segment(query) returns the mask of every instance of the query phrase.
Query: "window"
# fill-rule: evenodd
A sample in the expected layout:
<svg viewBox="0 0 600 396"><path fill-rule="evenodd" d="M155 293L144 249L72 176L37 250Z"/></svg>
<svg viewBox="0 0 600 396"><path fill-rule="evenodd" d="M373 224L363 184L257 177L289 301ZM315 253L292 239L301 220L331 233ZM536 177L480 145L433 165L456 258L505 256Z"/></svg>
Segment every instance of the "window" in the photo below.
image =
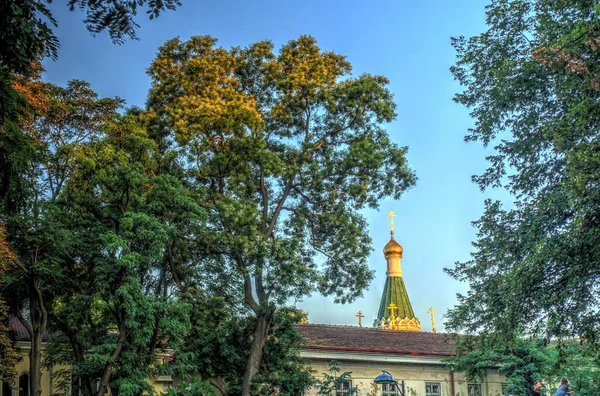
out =
<svg viewBox="0 0 600 396"><path fill-rule="evenodd" d="M2 384L2 396L12 396L12 392L11 385L9 382L5 381L3 381Z"/></svg>
<svg viewBox="0 0 600 396"><path fill-rule="evenodd" d="M19 376L19 391L18 396L29 396L29 375L28 373L24 373Z"/></svg>
<svg viewBox="0 0 600 396"><path fill-rule="evenodd" d="M396 395L398 394L396 385L394 384L383 384L382 387L382 394L385 395Z"/></svg>
<svg viewBox="0 0 600 396"><path fill-rule="evenodd" d="M441 387L440 383L426 383L425 386L425 395L428 396L440 396L441 394Z"/></svg>
<svg viewBox="0 0 600 396"><path fill-rule="evenodd" d="M339 385L338 386L336 390L336 396L350 395L349 394L351 388L352 390L352 381L350 380L344 380L344 382Z"/></svg>
<svg viewBox="0 0 600 396"><path fill-rule="evenodd" d="M468 384L468 396L482 396L481 384Z"/></svg>

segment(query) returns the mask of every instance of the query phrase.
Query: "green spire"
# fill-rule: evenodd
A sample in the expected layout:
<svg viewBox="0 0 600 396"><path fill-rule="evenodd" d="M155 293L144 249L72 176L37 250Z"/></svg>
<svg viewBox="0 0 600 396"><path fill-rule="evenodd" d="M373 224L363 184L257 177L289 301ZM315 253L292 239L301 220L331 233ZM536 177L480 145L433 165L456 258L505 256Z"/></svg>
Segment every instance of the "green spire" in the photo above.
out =
<svg viewBox="0 0 600 396"><path fill-rule="evenodd" d="M392 302L397 306L397 310L394 310L394 316L404 320L405 318L412 319L416 319L409 298L402 276L395 276L393 277L387 277L384 288L377 316L378 321L389 318L393 313L387 308Z"/></svg>
<svg viewBox="0 0 600 396"><path fill-rule="evenodd" d="M401 261L403 254L403 248L394 238L393 224L392 220L394 215L390 210L389 214L390 218L391 236L390 240L383 250L384 255L387 261L387 277L383 292L377 317L373 326L384 329L395 330L420 331L420 323L414 314L402 276Z"/></svg>

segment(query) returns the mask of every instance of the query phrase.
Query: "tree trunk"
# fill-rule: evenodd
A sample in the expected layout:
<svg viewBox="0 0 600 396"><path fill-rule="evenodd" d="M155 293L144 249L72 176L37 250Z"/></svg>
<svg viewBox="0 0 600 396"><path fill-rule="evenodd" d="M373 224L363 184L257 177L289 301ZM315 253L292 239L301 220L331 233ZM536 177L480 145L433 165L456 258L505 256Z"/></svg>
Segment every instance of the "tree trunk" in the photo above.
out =
<svg viewBox="0 0 600 396"><path fill-rule="evenodd" d="M108 391L108 387L112 374L112 370L115 362L120 355L125 343L128 334L128 330L124 327L122 327L119 332L116 346L112 353L109 361L105 365L100 381L98 390L95 396L102 396ZM116 390L111 391L114 395L117 390Z"/></svg>
<svg viewBox="0 0 600 396"><path fill-rule="evenodd" d="M242 396L251 396L251 390L252 380L258 371L261 363L265 345L271 325L271 320L275 309L270 308L266 310L256 310L257 320L254 335L251 346L250 353L246 366L243 378L242 391Z"/></svg>
<svg viewBox="0 0 600 396"><path fill-rule="evenodd" d="M43 336L45 332L47 323L47 312L45 308L40 286L40 281L38 276L31 274L28 281L29 285L29 307L31 324L27 323L19 309L19 318L28 331L31 338L29 358L30 360L29 374L30 388L30 396L41 396L41 380L42 358L42 348Z"/></svg>
<svg viewBox="0 0 600 396"><path fill-rule="evenodd" d="M208 379L210 383L219 396L228 396L228 384L223 378L217 377L210 377Z"/></svg>
<svg viewBox="0 0 600 396"><path fill-rule="evenodd" d="M30 365L29 370L30 392L30 396L41 396L41 377L42 355L42 338L43 332L35 331L34 329L34 336L32 337L30 353L29 352Z"/></svg>
<svg viewBox="0 0 600 396"><path fill-rule="evenodd" d="M83 396L91 396L93 395L91 383L92 383L90 376L87 374L83 374L79 376L80 382L80 390ZM77 361L81 363L85 362L85 357L82 348L78 345L73 347L74 351Z"/></svg>
<svg viewBox="0 0 600 396"><path fill-rule="evenodd" d="M83 346L77 341L77 338L79 330L72 331L70 327L62 320L57 317L51 310L48 314L53 322L67 337L71 345L75 361L79 363L85 363L86 359ZM72 386L76 386L77 388L74 394L78 394L81 392L82 396L92 396L91 377L87 374L83 374L79 376L72 376L73 379L77 381L76 385L72 384Z"/></svg>

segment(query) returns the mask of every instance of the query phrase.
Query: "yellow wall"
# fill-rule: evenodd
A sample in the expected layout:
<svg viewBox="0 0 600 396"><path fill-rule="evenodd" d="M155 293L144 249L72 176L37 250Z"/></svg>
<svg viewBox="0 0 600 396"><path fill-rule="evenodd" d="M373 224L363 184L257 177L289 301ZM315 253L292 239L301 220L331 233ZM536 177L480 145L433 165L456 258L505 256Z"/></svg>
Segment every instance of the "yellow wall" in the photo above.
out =
<svg viewBox="0 0 600 396"><path fill-rule="evenodd" d="M55 373L59 370L68 368L64 366L57 366L50 370L42 369L41 387L42 385L42 396L50 396L53 394L57 393L56 384L56 377L51 374ZM29 371L29 359L28 355L30 348L28 342L18 342L17 346L22 356L22 360L16 365L17 375L20 375ZM150 380L151 384L158 393L164 392L170 382L166 381L169 377L155 377ZM14 388L10 395L2 394L2 387L0 387L0 396L20 396L16 385L18 384L18 377Z"/></svg>
<svg viewBox="0 0 600 396"><path fill-rule="evenodd" d="M406 396L425 396L425 382L440 383L442 396L451 396L451 373L440 364L397 363L386 360L386 356L382 355L380 361L373 361L373 355L370 356L369 361L347 360L340 358L340 352L336 352L330 359L310 359L311 365L317 379L322 379L324 373L328 372L330 360L337 360L341 363L340 368L341 372L351 371L352 386L357 386L361 396L378 396L382 395L381 386L374 385L374 378L381 374L382 369L389 371L398 381L404 380L405 384ZM502 396L502 384L506 383L505 379L495 370L490 370L486 379L481 385L483 396ZM16 367L18 374L28 372L29 362L27 354L29 350L27 343L19 343L20 350L23 355L23 359ZM468 383L462 375L454 374L455 394L460 396L467 395ZM42 374L42 396L51 396L52 374L45 369ZM166 377L155 378L150 381L157 393L164 392L169 384ZM18 390L13 390L11 395L3 395L0 387L0 396L18 396ZM317 388L307 391L306 396L316 395ZM62 367L56 367L52 369L55 372Z"/></svg>
<svg viewBox="0 0 600 396"><path fill-rule="evenodd" d="M390 372L398 382L404 379L406 396L425 396L425 382L440 383L442 396L451 396L451 373L441 365L433 365L402 363L392 363L384 361L380 362L356 361L346 361L335 358L340 362L340 373L350 371L353 385L358 387L359 395L378 396L382 394L381 387L374 384L374 379L380 374L382 369ZM505 382L495 369L490 371L486 379L481 385L483 396L502 396L502 386ZM322 380L324 373L327 373L329 360L311 359L311 366L315 371L315 377ZM454 374L455 395L467 395L468 384L463 375ZM307 396L316 395L317 388L307 392Z"/></svg>

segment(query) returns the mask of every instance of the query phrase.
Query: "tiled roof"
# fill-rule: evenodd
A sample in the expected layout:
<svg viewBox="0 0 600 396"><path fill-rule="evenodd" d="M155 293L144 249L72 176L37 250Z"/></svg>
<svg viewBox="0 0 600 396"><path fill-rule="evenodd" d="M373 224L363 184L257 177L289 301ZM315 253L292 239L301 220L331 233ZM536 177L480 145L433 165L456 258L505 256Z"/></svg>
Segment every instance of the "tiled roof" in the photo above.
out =
<svg viewBox="0 0 600 396"><path fill-rule="evenodd" d="M9 324L9 328L12 333L11 335L14 341L30 341L30 336L27 330L16 316L9 316L8 318ZM47 341L47 334L44 332L43 341Z"/></svg>
<svg viewBox="0 0 600 396"><path fill-rule="evenodd" d="M295 326L305 340L307 349L336 350L359 352L382 353L405 355L434 356L451 356L455 354L455 348L446 334L425 332L397 331L363 327L307 324L300 324Z"/></svg>

